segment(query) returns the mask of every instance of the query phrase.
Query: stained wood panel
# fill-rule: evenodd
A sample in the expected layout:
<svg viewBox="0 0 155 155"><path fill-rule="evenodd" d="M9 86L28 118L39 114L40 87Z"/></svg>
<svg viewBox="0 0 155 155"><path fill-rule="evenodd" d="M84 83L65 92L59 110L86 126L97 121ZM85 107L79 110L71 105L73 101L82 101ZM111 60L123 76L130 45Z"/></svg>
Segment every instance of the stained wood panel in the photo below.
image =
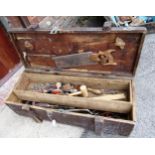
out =
<svg viewBox="0 0 155 155"><path fill-rule="evenodd" d="M93 53L97 53L100 51L104 51L110 49L116 50L112 54L112 55L117 65L107 65L103 66L99 64L91 65L80 66L68 68L65 69L71 69L75 68L81 70L79 69L90 71L101 71L106 72L108 71L115 74L120 73L133 75L134 70L136 61L139 55L139 50L141 43L143 39L143 31L127 31L121 30L123 31L104 32L100 29L96 30L96 33L92 33L89 28L84 31L78 30L75 33L71 30L67 32L63 33L55 34L49 34L48 31L29 32L28 30L26 34L26 32L21 30L19 33L17 32L14 33L15 40L19 50L22 54L23 52L29 55L37 55L37 58L33 59L29 57L29 59L25 59L27 66L32 67L38 66L43 67L49 66L55 69L56 67L52 57L72 54L79 53L83 53L87 51L92 51ZM115 42L117 37L121 38L125 43L125 48L121 49L115 45ZM42 56L43 54L51 56L51 59L48 59L48 61L42 61L45 60Z"/></svg>
<svg viewBox="0 0 155 155"><path fill-rule="evenodd" d="M0 62L0 79L1 79L8 73L8 69Z"/></svg>
<svg viewBox="0 0 155 155"><path fill-rule="evenodd" d="M57 122L61 123L78 126L82 127L86 129L95 131L97 134L101 134L102 132L110 134L117 134L125 136L128 136L131 132L135 124L135 123L132 119L130 120L114 119L116 118L101 117L99 116L95 117L92 115L84 114L80 113L80 114L72 112L67 113L65 112L59 112L58 110L43 108L36 106L31 106L31 111L32 109L35 113L37 117L38 116L44 120L52 121L54 118ZM31 117L33 118L29 111L24 111L22 108L22 104L20 99L13 93L11 93L9 97L6 101L6 104L15 112L20 115ZM98 117L102 120L104 120L102 122L98 121L97 117ZM98 130L99 128L99 132Z"/></svg>
<svg viewBox="0 0 155 155"><path fill-rule="evenodd" d="M6 33L2 27L0 27L0 83L1 81L7 74L11 72L11 71L20 61L19 57L15 49L9 39Z"/></svg>

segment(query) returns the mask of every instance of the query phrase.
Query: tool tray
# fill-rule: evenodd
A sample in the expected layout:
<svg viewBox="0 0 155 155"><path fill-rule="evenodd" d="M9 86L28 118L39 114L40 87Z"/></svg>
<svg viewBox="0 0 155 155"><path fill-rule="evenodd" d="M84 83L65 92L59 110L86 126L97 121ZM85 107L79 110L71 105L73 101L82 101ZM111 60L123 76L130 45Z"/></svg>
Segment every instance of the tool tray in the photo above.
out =
<svg viewBox="0 0 155 155"><path fill-rule="evenodd" d="M11 29L9 32L13 42L25 66L25 70L11 93L6 100L6 104L18 114L31 117L40 123L43 119L52 121L54 118L57 122L84 127L86 129L95 131L97 134L106 133L124 135L126 136L130 134L136 122L136 109L134 85L133 79L137 67L144 38L146 32L145 28L93 28L80 27L76 28L51 30L43 30L39 28L35 30L25 29ZM71 83L77 85L85 85L89 88L107 91L124 93L127 97L124 99L93 99L99 96L89 92L89 96L85 97L81 96L71 96L64 94L52 94L41 92L36 90L30 89L30 85L36 84L55 83L57 82L66 83Z"/></svg>

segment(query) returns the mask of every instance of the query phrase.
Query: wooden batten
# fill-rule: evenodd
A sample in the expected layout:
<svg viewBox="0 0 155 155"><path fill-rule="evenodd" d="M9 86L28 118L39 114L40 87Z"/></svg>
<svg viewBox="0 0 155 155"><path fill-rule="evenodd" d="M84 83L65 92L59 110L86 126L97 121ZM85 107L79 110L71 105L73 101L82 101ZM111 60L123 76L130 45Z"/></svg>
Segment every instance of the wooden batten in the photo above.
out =
<svg viewBox="0 0 155 155"><path fill-rule="evenodd" d="M18 90L14 90L14 93L19 97L24 100L36 101L37 102L44 102L48 103L61 105L70 106L81 108L92 109L99 110L122 113L126 113L130 112L132 105L130 102L118 101L114 101L98 100L89 98L85 98L62 96L57 95L45 94L35 92L27 91Z"/></svg>

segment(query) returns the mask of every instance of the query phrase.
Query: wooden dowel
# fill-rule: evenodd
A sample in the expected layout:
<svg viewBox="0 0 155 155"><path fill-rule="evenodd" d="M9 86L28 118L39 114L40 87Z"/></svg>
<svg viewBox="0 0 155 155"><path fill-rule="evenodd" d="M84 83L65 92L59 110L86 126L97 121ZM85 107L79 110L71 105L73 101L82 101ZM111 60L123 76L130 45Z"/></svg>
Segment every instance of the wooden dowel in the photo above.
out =
<svg viewBox="0 0 155 155"><path fill-rule="evenodd" d="M107 101L113 100L117 100L126 99L126 95L124 93L121 93L117 94L108 94L100 96L94 97L92 97L92 99L99 100L109 100Z"/></svg>
<svg viewBox="0 0 155 155"><path fill-rule="evenodd" d="M89 91L97 95L103 94L102 93L102 91L98 89L88 88L88 92Z"/></svg>
<svg viewBox="0 0 155 155"><path fill-rule="evenodd" d="M96 100L91 98L77 97L61 95L57 95L47 94L36 92L27 91L19 90L14 90L14 92L19 98L23 100L27 100L39 102L45 102L53 104L69 106L80 108L90 109L106 111L113 112L124 113L128 113L131 109L132 105L130 102L120 101L116 101Z"/></svg>

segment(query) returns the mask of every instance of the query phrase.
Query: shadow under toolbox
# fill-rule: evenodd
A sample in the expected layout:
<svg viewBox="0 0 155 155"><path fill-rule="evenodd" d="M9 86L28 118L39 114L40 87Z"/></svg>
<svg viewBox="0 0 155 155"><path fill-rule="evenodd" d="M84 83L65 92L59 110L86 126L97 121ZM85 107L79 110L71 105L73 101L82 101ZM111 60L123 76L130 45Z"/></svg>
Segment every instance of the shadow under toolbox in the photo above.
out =
<svg viewBox="0 0 155 155"><path fill-rule="evenodd" d="M25 70L14 88L12 92L6 100L6 104L18 114L31 117L38 122L45 120L51 120L55 119L57 122L79 126L83 127L89 130L94 130L97 134L101 134L103 132L128 136L132 130L136 121L136 110L134 86L133 80L139 59L144 38L146 32L145 28L113 28L104 30L101 28L88 28L74 28L59 30L53 33L54 31L37 29L36 30L20 29L14 29L10 30L10 36L25 66Z"/></svg>

